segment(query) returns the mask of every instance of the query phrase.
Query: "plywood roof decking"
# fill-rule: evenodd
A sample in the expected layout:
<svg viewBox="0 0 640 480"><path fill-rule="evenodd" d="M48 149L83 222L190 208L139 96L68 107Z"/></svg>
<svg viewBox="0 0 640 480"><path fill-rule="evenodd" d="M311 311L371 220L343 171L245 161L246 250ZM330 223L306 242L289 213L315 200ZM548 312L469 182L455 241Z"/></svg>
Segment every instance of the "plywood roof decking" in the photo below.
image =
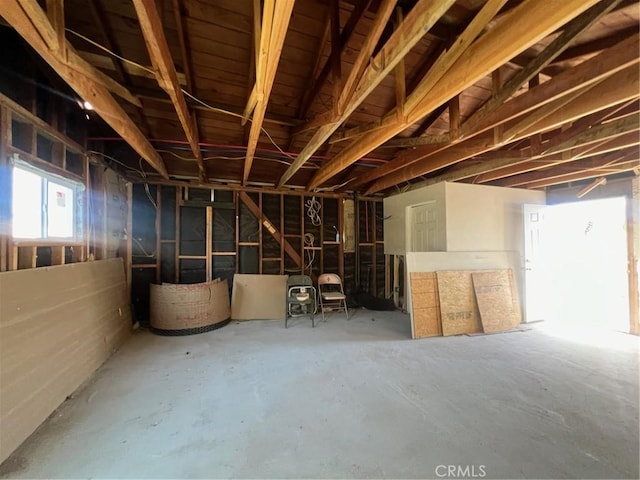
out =
<svg viewBox="0 0 640 480"><path fill-rule="evenodd" d="M598 176L630 175L638 165L638 128L631 123L620 123L622 130L613 133L602 125L623 115L638 116L638 48L639 2L627 0L537 2L533 0L456 0L403 58L407 96L423 79L433 75L437 59L469 31L469 25L491 7L500 12L487 18L483 33L460 48L460 56L432 89L419 108L404 112L404 118L395 113L397 82L393 68L371 92L284 185L310 188L351 189L371 194L439 180L465 181L536 188ZM262 19L263 26L288 25L257 144L255 157L249 169L244 159L250 140L251 121L243 126L240 119L256 79L253 2L248 0L168 0L161 2L136 1L156 10L181 87L205 103L237 115L215 112L187 97L186 101L195 123L208 182L240 183L245 176L250 184L277 186L292 163L318 130L304 125L315 120L335 121L335 81L345 82L385 1L379 0L296 0L291 14ZM76 32L136 63L148 67L151 62L134 3L128 0L65 0L64 5L66 40L92 66L120 83L141 100L142 110L114 95L160 155L170 177L197 181L199 173L193 147L187 141L188 124L181 123L169 98L152 73L115 59L103 50L79 37ZM544 100L521 115L493 118L494 132L483 127L486 116L480 108L513 77L558 43L557 38L567 41L554 57L539 67L532 84L528 77L492 108L496 111L516 97L536 98L537 90L562 83L550 107ZM365 8L346 44L335 46L340 50L341 78L336 81L330 72L313 98L307 98L325 63L332 59L330 10L338 7L341 31ZM614 77L615 67L593 80L566 74L588 61L595 65L625 39L631 51L623 60L632 72ZM452 127L463 134L438 148L385 146L389 140L449 134L452 126L446 103L458 94L461 123ZM130 152L123 141L96 123L92 136L104 139L105 153L114 153L132 168L139 168L139 155ZM16 20L6 10L23 9L38 32L54 31L36 13L36 0L5 0L0 7L0 13L9 24ZM372 54L385 61L398 21L395 12L390 18ZM576 141L574 148L562 152L558 161L546 154L544 145L554 145L568 131ZM595 102L593 94L606 79L621 93L606 102ZM397 0L405 23L418 8L431 8L422 0ZM547 120L562 110L563 99L577 114L556 123ZM479 51L486 55L486 65L466 66ZM593 90L577 95L574 89L585 80ZM283 0L261 0L263 12ZM527 118L539 117L538 129L528 127ZM504 41L502 35L512 35L517 28L518 42ZM50 47L24 37L36 50ZM586 130L603 133L586 141ZM475 137L489 139L478 149ZM146 164L148 179L158 174ZM440 115L424 122L435 109ZM594 114L612 109L609 116ZM526 134L514 134L521 126ZM347 132L348 139L335 141ZM586 27L579 22L590 17ZM355 126L361 133L353 137Z"/></svg>

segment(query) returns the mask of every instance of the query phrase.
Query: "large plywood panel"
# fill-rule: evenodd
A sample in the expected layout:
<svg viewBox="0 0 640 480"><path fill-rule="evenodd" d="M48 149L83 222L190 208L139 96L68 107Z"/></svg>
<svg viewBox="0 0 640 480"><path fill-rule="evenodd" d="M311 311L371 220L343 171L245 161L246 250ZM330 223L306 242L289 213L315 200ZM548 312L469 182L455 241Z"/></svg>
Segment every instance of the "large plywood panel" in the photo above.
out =
<svg viewBox="0 0 640 480"><path fill-rule="evenodd" d="M442 328L440 318L440 309L437 289L436 274L433 272L412 272L410 275L412 303L411 315L412 327L412 337L413 339L442 335Z"/></svg>
<svg viewBox="0 0 640 480"><path fill-rule="evenodd" d="M511 330L519 325L521 321L520 310L510 270L497 270L499 271L476 272L472 273L473 288L475 293L483 329L485 333L493 333Z"/></svg>
<svg viewBox="0 0 640 480"><path fill-rule="evenodd" d="M250 320L261 319L266 320L279 319L284 320L286 313L286 289L287 275L269 275L235 274L233 284L231 306L231 317L236 320Z"/></svg>
<svg viewBox="0 0 640 480"><path fill-rule="evenodd" d="M510 269L514 272L515 285L518 293L523 291L523 279L520 255L518 251L486 252L408 252L406 255L406 264L408 272L431 272L449 270L487 270ZM410 304L411 295L407 296Z"/></svg>
<svg viewBox="0 0 640 480"><path fill-rule="evenodd" d="M441 311L443 335L446 336L482 332L482 328L471 277L472 271L440 271L436 273L437 279L437 285Z"/></svg>
<svg viewBox="0 0 640 480"><path fill-rule="evenodd" d="M0 273L0 427L0 462L5 459L75 390L93 373L130 334L131 322L128 297L122 258L84 263Z"/></svg>

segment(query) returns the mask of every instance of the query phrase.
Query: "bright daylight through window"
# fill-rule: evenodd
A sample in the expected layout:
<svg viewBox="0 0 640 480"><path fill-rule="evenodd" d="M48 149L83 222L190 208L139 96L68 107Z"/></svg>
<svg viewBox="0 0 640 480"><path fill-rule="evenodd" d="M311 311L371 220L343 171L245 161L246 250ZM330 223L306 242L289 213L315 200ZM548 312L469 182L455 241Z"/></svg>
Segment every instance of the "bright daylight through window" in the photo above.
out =
<svg viewBox="0 0 640 480"><path fill-rule="evenodd" d="M20 239L80 240L82 236L82 210L81 206L83 185L79 183L57 177L24 164L16 162L13 168L13 181L12 186L13 194L13 237Z"/></svg>

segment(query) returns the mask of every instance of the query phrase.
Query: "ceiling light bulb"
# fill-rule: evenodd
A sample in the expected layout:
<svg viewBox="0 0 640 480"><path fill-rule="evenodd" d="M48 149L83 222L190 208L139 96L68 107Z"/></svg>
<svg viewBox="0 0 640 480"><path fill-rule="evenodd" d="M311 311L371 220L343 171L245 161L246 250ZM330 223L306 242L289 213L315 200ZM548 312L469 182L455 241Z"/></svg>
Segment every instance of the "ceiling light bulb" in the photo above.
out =
<svg viewBox="0 0 640 480"><path fill-rule="evenodd" d="M91 103L87 101L84 101L83 104L83 108L86 110L93 110L93 107Z"/></svg>

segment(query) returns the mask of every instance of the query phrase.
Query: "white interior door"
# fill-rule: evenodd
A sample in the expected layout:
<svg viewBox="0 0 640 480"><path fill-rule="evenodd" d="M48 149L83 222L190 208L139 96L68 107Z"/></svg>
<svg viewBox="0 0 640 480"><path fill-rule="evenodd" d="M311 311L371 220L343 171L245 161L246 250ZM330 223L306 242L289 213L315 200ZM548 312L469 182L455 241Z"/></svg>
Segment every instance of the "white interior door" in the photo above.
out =
<svg viewBox="0 0 640 480"><path fill-rule="evenodd" d="M437 223L436 202L435 201L411 207L411 247L410 251L418 252L425 251L434 251L438 250L437 239Z"/></svg>
<svg viewBox="0 0 640 480"><path fill-rule="evenodd" d="M523 208L524 232L524 321L529 322L546 319L547 315L546 307L548 298L546 290L547 283L545 274L544 243L545 205L534 205L524 204Z"/></svg>

